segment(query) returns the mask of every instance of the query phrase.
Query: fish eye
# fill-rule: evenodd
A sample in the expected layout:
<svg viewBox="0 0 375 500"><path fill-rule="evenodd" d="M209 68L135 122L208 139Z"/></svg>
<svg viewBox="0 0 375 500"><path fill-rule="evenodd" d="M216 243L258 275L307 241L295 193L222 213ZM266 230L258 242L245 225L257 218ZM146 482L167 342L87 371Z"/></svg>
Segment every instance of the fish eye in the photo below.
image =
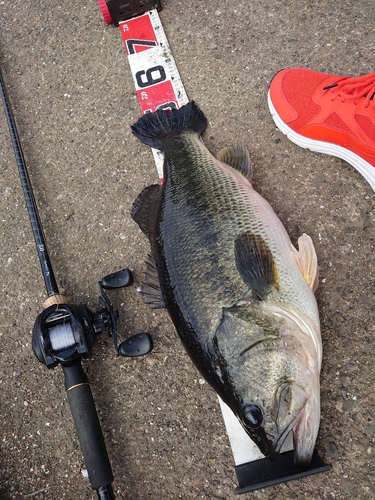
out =
<svg viewBox="0 0 375 500"><path fill-rule="evenodd" d="M262 424L263 420L263 414L261 408L257 405L253 404L248 406L244 409L244 415L243 417L245 425L251 429L256 429Z"/></svg>

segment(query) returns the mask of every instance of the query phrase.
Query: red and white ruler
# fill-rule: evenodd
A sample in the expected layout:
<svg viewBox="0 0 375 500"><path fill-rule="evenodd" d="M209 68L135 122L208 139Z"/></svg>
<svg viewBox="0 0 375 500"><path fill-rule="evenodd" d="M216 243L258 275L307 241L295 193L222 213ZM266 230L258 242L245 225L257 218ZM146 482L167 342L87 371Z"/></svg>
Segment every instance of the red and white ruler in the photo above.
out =
<svg viewBox="0 0 375 500"><path fill-rule="evenodd" d="M188 98L184 88L168 43L158 12L154 9L138 17L118 23L124 43L140 106L143 114L161 109L173 108L177 109L188 102ZM162 182L163 176L163 154L159 151L152 149L159 177Z"/></svg>

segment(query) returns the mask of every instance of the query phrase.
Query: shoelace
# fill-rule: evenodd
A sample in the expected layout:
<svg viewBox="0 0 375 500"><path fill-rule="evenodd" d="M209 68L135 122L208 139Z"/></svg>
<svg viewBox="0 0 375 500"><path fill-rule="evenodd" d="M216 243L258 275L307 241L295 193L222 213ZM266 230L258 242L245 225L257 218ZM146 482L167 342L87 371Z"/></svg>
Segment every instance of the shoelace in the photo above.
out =
<svg viewBox="0 0 375 500"><path fill-rule="evenodd" d="M375 110L375 101L374 97L375 93L375 72L370 74L354 78L350 77L344 77L334 84L324 87L323 90L327 90L331 88L337 88L333 97L334 98L339 96L344 99L354 99L356 104L360 98L365 98L364 105L367 108L372 100L372 106Z"/></svg>

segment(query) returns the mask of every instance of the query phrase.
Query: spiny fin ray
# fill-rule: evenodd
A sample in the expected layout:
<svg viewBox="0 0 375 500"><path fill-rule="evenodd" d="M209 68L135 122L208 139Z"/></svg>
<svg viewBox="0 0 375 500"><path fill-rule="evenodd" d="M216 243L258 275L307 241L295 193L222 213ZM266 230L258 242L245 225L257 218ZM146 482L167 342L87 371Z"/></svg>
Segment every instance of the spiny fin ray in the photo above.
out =
<svg viewBox="0 0 375 500"><path fill-rule="evenodd" d="M249 153L247 149L243 143L238 143L231 146L227 147L220 150L217 156L218 160L230 166L238 171L244 175L252 183L253 170L252 169L252 164Z"/></svg>

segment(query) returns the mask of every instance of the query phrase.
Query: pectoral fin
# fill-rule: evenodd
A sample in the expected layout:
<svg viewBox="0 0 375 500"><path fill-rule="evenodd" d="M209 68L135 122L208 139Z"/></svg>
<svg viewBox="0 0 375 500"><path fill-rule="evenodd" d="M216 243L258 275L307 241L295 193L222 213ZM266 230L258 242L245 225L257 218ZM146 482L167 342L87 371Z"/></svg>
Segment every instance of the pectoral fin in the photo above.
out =
<svg viewBox="0 0 375 500"><path fill-rule="evenodd" d="M271 252L265 240L259 235L248 233L244 233L235 239L235 259L237 268L242 278L249 287L260 300L263 300L267 294L271 286L278 287L278 276L275 262Z"/></svg>
<svg viewBox="0 0 375 500"><path fill-rule="evenodd" d="M314 293L318 287L319 279L319 272L318 268L317 257L313 243L311 238L308 235L304 234L298 238L298 252L292 245L292 251L297 263L300 270L306 282L313 291Z"/></svg>

